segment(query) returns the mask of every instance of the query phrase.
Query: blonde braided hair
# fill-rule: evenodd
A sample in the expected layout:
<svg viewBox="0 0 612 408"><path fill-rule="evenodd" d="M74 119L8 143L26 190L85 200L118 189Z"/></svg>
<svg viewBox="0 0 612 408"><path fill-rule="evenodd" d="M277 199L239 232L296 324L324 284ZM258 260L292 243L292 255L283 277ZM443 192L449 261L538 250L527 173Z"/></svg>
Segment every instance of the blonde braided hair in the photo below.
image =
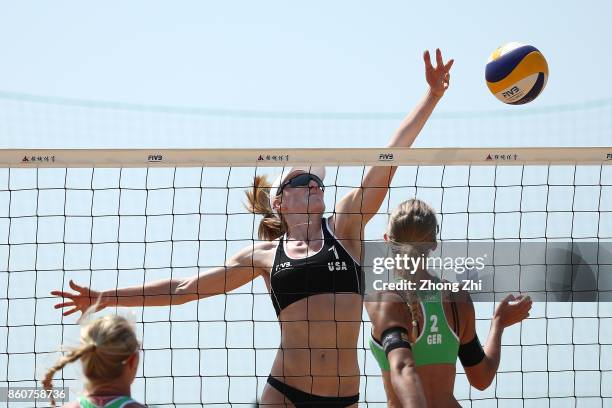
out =
<svg viewBox="0 0 612 408"><path fill-rule="evenodd" d="M396 207L390 215L387 234L392 252L406 254L411 258L427 257L437 244L436 238L438 225L435 211L425 202L415 198L403 202ZM412 324L411 337L416 340L418 336L418 323L420 315L419 298L415 291L406 291L401 294L405 297L411 316ZM399 278L410 279L405 270L395 270Z"/></svg>
<svg viewBox="0 0 612 408"><path fill-rule="evenodd" d="M131 323L122 316L114 315L108 315L89 322L81 327L80 334L80 346L68 348L66 354L57 360L53 366L47 371L41 383L46 390L51 390L53 377L56 372L62 369L68 364L77 360L81 360L86 381L86 388L90 390L98 386L109 383L121 376L126 360L132 355L139 350L140 346ZM56 406L52 399L52 407Z"/></svg>

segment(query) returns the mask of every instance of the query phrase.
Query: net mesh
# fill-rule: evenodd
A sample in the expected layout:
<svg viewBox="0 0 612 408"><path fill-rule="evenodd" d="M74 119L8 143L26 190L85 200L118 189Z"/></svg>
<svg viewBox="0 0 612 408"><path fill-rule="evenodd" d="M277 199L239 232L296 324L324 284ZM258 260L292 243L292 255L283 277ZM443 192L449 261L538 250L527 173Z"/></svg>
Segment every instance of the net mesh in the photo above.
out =
<svg viewBox="0 0 612 408"><path fill-rule="evenodd" d="M70 279L100 290L137 285L163 278L193 276L202 268L223 265L226 258L257 241L258 218L244 210L244 193L256 174L277 174L279 167L227 167L114 168L0 168L0 289L0 368L0 386L33 386L60 354L57 346L77 342L79 329L75 316L64 317L52 307L56 302L48 292L66 287ZM612 240L612 167L603 165L529 165L509 166L499 163L488 166L400 166L382 208L366 227L366 240L378 241L386 227L389 212L399 203L414 196L424 200L438 211L441 241L525 242L529 241L601 244ZM232 292L178 306L128 309L134 318L144 351L132 393L149 406L251 406L263 388L279 343L280 331L267 289L260 278ZM494 383L484 392L470 387L459 363L454 395L466 407L513 406L609 406L612 402L612 308L609 302L612 289L612 261L609 254L598 253L588 261L591 278L587 287L578 287L570 275L570 293L596 293L599 297L535 303L529 319L504 331L501 363ZM371 327L364 312L358 351L361 380L360 399L362 406L382 407L387 405L378 367L368 350L367 335ZM334 165L327 170L325 202L330 216L338 199L360 184L365 166ZM491 297L475 304L479 338L486 338L494 305ZM79 371L71 366L56 375L55 384L80 389ZM520 277L533 265L519 257L516 290L523 290ZM507 265L493 264L490 277L494 280L508 276ZM555 288L545 287L543 293L553 292Z"/></svg>

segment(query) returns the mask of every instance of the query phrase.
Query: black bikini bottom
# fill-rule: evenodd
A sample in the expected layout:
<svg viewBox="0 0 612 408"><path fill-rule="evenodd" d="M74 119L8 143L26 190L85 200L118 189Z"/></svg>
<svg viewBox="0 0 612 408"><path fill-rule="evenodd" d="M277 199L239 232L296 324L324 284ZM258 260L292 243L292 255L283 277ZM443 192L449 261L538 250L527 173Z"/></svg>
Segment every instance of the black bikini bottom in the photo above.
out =
<svg viewBox="0 0 612 408"><path fill-rule="evenodd" d="M351 396L333 397L320 396L307 393L290 386L271 376L269 376L266 382L281 393L297 408L308 408L312 407L319 408L343 408L351 406L359 401L359 394Z"/></svg>

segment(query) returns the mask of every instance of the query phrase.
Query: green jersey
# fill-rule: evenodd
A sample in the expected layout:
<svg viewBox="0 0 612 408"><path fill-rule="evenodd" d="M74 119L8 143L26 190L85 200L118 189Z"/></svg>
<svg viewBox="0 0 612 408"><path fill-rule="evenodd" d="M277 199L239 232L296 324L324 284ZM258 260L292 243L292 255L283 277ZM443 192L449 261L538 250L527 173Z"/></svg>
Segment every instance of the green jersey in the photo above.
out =
<svg viewBox="0 0 612 408"><path fill-rule="evenodd" d="M99 407L84 397L79 397L79 403L81 408L123 408L129 404L135 402L133 399L127 396L123 396L114 399L105 404L103 407Z"/></svg>
<svg viewBox="0 0 612 408"><path fill-rule="evenodd" d="M412 345L412 352L416 367L421 366L439 364L456 364L460 341L456 334L450 327L445 315L443 305L441 292L437 291L419 292L424 321L424 327L419 336ZM390 370L389 363L381 344L370 335L370 348L373 354L382 370L386 371Z"/></svg>

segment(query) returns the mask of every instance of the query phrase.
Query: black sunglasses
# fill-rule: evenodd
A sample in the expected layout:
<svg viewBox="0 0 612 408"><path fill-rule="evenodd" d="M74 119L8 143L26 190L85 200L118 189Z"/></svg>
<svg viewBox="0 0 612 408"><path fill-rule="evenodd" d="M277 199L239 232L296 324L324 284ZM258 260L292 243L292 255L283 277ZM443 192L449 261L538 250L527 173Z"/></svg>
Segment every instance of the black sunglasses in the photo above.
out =
<svg viewBox="0 0 612 408"><path fill-rule="evenodd" d="M305 187L309 186L311 180L314 180L319 188L324 192L325 188L323 181L317 176L313 174L306 173L302 173L292 178L288 181L281 185L281 186L278 190L278 194L280 195L285 187L289 186L290 187Z"/></svg>

